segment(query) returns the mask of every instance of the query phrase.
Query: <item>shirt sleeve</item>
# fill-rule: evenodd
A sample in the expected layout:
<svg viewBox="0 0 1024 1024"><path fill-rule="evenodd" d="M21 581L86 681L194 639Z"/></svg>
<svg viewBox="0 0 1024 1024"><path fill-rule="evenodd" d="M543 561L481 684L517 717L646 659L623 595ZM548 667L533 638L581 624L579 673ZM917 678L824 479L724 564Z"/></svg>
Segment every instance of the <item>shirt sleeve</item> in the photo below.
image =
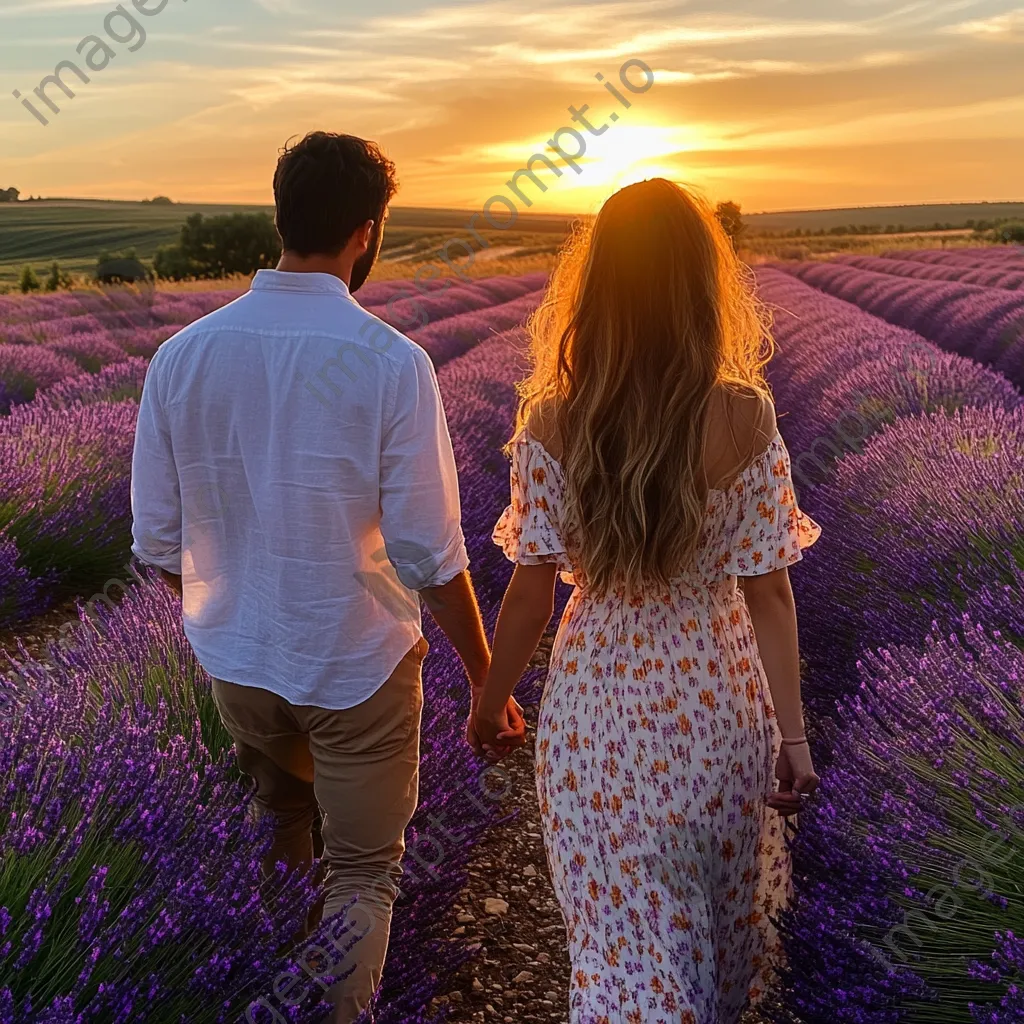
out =
<svg viewBox="0 0 1024 1024"><path fill-rule="evenodd" d="M452 445L434 369L426 353L416 347L399 372L390 412L386 417L382 445L380 483L381 527L387 555L402 584L412 591L445 584L468 567L469 562L461 524L461 511L457 472Z"/></svg>
<svg viewBox="0 0 1024 1024"><path fill-rule="evenodd" d="M726 534L730 547L724 559L726 573L744 577L763 575L793 565L802 559L802 551L815 543L821 535L821 527L798 508L792 479L790 457L782 439L778 438L739 478L732 488Z"/></svg>
<svg viewBox="0 0 1024 1024"><path fill-rule="evenodd" d="M179 480L168 423L159 392L158 362L154 358L145 377L134 444L131 480L132 531L133 539L132 550L141 561L175 574L181 574L182 511Z"/></svg>

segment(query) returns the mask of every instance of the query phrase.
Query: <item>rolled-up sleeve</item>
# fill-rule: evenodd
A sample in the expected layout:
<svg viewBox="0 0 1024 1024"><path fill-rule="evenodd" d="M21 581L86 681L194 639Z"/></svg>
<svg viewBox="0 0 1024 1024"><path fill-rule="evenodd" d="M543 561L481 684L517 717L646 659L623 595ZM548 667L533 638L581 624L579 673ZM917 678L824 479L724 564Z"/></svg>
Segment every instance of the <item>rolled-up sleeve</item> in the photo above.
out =
<svg viewBox="0 0 1024 1024"><path fill-rule="evenodd" d="M142 561L175 574L181 574L182 509L178 474L174 459L169 429L160 394L158 357L155 357L147 373L142 395L134 444L131 484L133 552Z"/></svg>
<svg viewBox="0 0 1024 1024"><path fill-rule="evenodd" d="M382 446L380 483L381 529L389 559L403 585L414 591L447 583L469 566L461 523L461 510L455 459L434 369L426 354L416 347L400 367L385 423Z"/></svg>

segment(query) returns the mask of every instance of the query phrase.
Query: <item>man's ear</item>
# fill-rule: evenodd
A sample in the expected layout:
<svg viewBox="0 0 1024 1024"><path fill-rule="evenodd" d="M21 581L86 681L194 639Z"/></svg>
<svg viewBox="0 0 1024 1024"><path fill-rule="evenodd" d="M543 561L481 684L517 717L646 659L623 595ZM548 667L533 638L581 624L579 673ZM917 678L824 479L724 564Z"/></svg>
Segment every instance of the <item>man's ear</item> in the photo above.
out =
<svg viewBox="0 0 1024 1024"><path fill-rule="evenodd" d="M371 219L366 222L359 230L358 237L361 250L364 252L369 249L375 222Z"/></svg>

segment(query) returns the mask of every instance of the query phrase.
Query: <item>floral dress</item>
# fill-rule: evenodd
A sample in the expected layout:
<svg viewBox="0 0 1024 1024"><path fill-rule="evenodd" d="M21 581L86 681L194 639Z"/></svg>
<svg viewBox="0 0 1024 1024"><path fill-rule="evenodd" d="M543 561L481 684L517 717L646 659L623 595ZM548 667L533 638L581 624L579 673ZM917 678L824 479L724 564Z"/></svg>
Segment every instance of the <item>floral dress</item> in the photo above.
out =
<svg viewBox="0 0 1024 1024"><path fill-rule="evenodd" d="M494 529L494 540L515 563L556 562L565 582L576 583L555 640L537 728L537 785L552 881L566 922L572 965L570 1004L573 1024L737 1024L747 1004L758 1002L778 955L778 940L770 920L787 901L791 877L781 817L767 807L780 739L749 615L736 577L764 574L796 563L821 530L797 508L787 449L779 435L727 490L711 490L695 568L646 600L594 599L573 572L573 536L562 521L563 481L560 464L525 430L514 441L510 504Z"/></svg>

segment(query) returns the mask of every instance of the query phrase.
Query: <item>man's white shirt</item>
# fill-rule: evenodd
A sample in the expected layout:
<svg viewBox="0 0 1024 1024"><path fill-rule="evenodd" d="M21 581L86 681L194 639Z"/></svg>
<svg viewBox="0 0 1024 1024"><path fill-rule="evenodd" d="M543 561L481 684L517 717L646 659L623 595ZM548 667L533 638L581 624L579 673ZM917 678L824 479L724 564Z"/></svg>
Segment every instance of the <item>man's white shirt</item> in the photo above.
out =
<svg viewBox="0 0 1024 1024"><path fill-rule="evenodd" d="M259 271L246 295L187 327L159 348L149 367L140 407L132 470L133 550L142 561L182 575L184 631L203 667L217 679L268 689L294 704L344 710L372 697L422 633L417 590L446 583L467 567L455 462L433 366L424 350L361 308L340 280L330 275Z"/></svg>

